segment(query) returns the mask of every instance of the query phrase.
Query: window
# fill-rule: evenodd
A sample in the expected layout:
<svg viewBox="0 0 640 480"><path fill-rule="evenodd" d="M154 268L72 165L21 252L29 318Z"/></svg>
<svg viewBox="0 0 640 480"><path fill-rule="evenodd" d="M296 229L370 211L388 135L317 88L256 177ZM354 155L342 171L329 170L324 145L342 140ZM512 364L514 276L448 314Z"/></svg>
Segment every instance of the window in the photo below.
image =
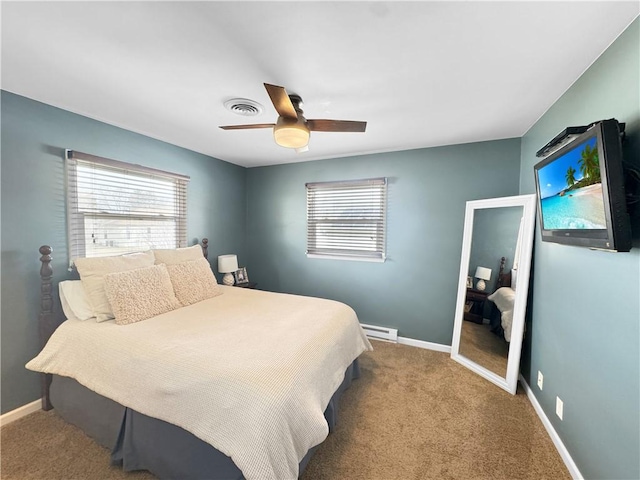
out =
<svg viewBox="0 0 640 480"><path fill-rule="evenodd" d="M387 185L386 178L338 182L307 183L307 256L315 257L342 258L356 260L385 261L386 189Z"/></svg>
<svg viewBox="0 0 640 480"><path fill-rule="evenodd" d="M155 248L174 248L186 246L187 188L189 177L68 150L66 158L68 227L70 260L80 257L94 257L123 254Z"/></svg>

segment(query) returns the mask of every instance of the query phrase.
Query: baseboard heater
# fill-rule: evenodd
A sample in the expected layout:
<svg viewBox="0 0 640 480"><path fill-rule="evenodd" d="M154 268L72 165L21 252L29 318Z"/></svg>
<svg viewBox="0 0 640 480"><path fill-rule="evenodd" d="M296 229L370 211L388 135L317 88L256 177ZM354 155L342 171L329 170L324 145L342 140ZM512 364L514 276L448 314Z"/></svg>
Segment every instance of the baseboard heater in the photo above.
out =
<svg viewBox="0 0 640 480"><path fill-rule="evenodd" d="M397 343L398 335L398 330L393 328L374 326L361 323L361 326L368 337L391 342Z"/></svg>

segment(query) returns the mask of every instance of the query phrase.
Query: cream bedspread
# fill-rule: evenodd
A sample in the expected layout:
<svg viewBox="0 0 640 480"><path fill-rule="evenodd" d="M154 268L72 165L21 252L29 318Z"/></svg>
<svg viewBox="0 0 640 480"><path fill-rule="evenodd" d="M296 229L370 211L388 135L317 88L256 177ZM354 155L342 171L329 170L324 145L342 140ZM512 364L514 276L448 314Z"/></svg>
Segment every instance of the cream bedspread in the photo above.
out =
<svg viewBox="0 0 640 480"><path fill-rule="evenodd" d="M119 326L112 322L66 321L55 332L41 353L27 364L27 369L71 377L90 389L136 411L180 426L230 457L248 479L297 479L299 462L310 448L322 442L329 433L323 413L331 397L344 378L344 371L363 351L372 349L353 310L345 304L329 300L223 286L225 294L137 323Z"/></svg>

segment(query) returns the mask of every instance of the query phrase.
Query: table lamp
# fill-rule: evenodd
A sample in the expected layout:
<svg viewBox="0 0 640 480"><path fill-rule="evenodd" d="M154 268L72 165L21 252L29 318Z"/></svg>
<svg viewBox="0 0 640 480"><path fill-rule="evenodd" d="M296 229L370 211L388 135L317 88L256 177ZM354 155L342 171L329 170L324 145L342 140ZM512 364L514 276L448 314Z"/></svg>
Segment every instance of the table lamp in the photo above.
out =
<svg viewBox="0 0 640 480"><path fill-rule="evenodd" d="M227 254L218 256L218 271L225 274L222 280L223 284L229 286L233 286L235 282L232 272L238 271L237 255L233 254Z"/></svg>
<svg viewBox="0 0 640 480"><path fill-rule="evenodd" d="M475 273L475 277L479 279L476 285L476 289L479 291L484 291L486 287L485 281L490 280L491 276L491 269L484 267L478 266Z"/></svg>

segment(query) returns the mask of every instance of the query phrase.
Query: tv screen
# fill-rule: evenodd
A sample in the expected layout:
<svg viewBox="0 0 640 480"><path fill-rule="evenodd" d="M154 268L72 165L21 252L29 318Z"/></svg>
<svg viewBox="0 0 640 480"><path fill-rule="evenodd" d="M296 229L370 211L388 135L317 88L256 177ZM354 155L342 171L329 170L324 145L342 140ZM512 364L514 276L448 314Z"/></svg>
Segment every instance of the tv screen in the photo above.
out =
<svg viewBox="0 0 640 480"><path fill-rule="evenodd" d="M631 232L625 197L620 133L618 121L612 119L596 123L584 133L539 163L535 167L540 223L543 241L582 246L615 251L629 251L631 247Z"/></svg>

